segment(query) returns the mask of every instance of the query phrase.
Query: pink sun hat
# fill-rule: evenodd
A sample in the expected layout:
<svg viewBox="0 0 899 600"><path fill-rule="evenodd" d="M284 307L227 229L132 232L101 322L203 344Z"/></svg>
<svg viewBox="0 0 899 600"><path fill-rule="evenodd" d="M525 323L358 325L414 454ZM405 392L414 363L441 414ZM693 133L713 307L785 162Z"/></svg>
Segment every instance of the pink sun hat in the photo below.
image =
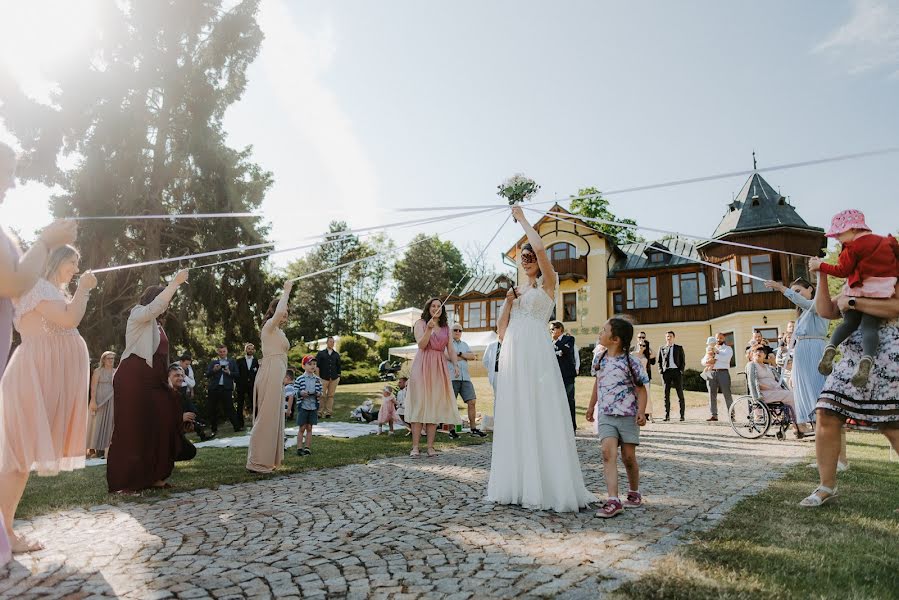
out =
<svg viewBox="0 0 899 600"><path fill-rule="evenodd" d="M840 234L855 229L871 231L871 228L866 224L864 214L860 211L853 209L849 209L840 212L833 217L830 229L824 236L835 238Z"/></svg>

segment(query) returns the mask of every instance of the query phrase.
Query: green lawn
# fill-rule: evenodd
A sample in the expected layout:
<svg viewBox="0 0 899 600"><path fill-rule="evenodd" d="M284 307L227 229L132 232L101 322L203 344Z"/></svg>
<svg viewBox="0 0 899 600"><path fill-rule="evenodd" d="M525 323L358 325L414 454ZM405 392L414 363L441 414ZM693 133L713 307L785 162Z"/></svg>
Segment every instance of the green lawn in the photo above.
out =
<svg viewBox="0 0 899 600"><path fill-rule="evenodd" d="M819 509L802 509L796 504L817 486L817 472L803 464L794 468L759 495L744 500L711 531L699 535L697 541L657 564L652 573L624 586L615 596L631 600L658 599L710 600L715 599L773 598L899 599L899 490L899 462L889 462L886 439L878 434L849 434L850 470L839 475L839 499Z"/></svg>

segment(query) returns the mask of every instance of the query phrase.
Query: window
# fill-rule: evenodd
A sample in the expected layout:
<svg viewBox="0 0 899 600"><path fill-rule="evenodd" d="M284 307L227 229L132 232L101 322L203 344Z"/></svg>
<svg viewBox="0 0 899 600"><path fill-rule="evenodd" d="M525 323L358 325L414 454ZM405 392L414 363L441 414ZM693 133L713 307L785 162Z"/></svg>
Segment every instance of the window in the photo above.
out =
<svg viewBox="0 0 899 600"><path fill-rule="evenodd" d="M627 279L627 309L657 308L658 306L656 277L650 277Z"/></svg>
<svg viewBox="0 0 899 600"><path fill-rule="evenodd" d="M568 322L577 321L577 294L573 292L562 294L563 312L563 321Z"/></svg>
<svg viewBox="0 0 899 600"><path fill-rule="evenodd" d="M494 329L497 326L498 320L504 301L505 300L490 300L490 311L489 326Z"/></svg>
<svg viewBox="0 0 899 600"><path fill-rule="evenodd" d="M702 304L707 304L707 295L705 274L699 272L672 274L673 306L684 306Z"/></svg>
<svg viewBox="0 0 899 600"><path fill-rule="evenodd" d="M649 258L651 264L652 263L660 263L664 262L665 255L660 252L656 252L651 254Z"/></svg>
<svg viewBox="0 0 899 600"><path fill-rule="evenodd" d="M569 243L562 242L555 244L550 247L550 256L552 261L554 261L577 258L577 252L575 246Z"/></svg>
<svg viewBox="0 0 899 600"><path fill-rule="evenodd" d="M465 304L465 309L462 322L463 328L482 328L486 326L486 302L482 301L480 302L470 302Z"/></svg>
<svg viewBox="0 0 899 600"><path fill-rule="evenodd" d="M719 269L715 269L715 287L714 294L715 300L721 300L733 296L737 294L737 277L734 272L736 269L736 260L733 258L721 264L722 269L730 269L730 271Z"/></svg>
<svg viewBox="0 0 899 600"><path fill-rule="evenodd" d="M791 257L792 272L791 279L802 278L810 281L814 281L809 278L807 259L800 257Z"/></svg>
<svg viewBox="0 0 899 600"><path fill-rule="evenodd" d="M741 272L749 274L761 278L762 281L746 277L742 277L742 292L745 294L765 292L771 292L764 285L764 281L773 280L773 271L770 255L741 256Z"/></svg>
<svg viewBox="0 0 899 600"><path fill-rule="evenodd" d="M618 315L623 312L623 295L620 291L618 292L613 292L612 294L613 314Z"/></svg>
<svg viewBox="0 0 899 600"><path fill-rule="evenodd" d="M775 328L758 328L753 331L758 331L771 347L776 349L779 332L778 328L774 327Z"/></svg>
<svg viewBox="0 0 899 600"><path fill-rule="evenodd" d="M445 307L447 314L448 323L451 327L453 323L457 322L457 316L455 308L455 305L451 304L445 304Z"/></svg>

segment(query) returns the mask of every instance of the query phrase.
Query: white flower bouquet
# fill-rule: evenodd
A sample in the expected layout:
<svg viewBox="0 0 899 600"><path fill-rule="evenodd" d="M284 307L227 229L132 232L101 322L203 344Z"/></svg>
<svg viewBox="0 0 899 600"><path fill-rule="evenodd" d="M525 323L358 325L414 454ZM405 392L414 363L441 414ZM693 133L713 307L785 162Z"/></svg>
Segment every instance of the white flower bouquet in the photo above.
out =
<svg viewBox="0 0 899 600"><path fill-rule="evenodd" d="M523 202L529 199L539 191L540 187L534 180L529 178L519 172L497 186L499 196L506 198L510 206Z"/></svg>

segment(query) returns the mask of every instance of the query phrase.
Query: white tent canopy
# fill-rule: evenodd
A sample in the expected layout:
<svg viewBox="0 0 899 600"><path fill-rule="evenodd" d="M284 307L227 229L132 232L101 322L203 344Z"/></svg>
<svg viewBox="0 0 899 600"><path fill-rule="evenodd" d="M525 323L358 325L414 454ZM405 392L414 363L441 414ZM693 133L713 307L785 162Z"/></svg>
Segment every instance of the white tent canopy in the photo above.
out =
<svg viewBox="0 0 899 600"><path fill-rule="evenodd" d="M410 307L380 315L379 319L388 322L403 325L412 328L417 320L419 320L421 316L421 310L411 307Z"/></svg>
<svg viewBox="0 0 899 600"><path fill-rule="evenodd" d="M319 351L326 348L328 338L322 338L305 343L307 346L315 351ZM353 334L377 343L381 339L378 334L371 332L357 331ZM344 336L334 335L335 345L339 347L340 339Z"/></svg>
<svg viewBox="0 0 899 600"><path fill-rule="evenodd" d="M497 339L497 334L493 331L477 331L471 332L463 331L462 340L468 344L472 352L479 353L483 353L488 345ZM418 345L414 343L409 345L400 347L390 348L389 355L410 360L414 358L418 350Z"/></svg>

